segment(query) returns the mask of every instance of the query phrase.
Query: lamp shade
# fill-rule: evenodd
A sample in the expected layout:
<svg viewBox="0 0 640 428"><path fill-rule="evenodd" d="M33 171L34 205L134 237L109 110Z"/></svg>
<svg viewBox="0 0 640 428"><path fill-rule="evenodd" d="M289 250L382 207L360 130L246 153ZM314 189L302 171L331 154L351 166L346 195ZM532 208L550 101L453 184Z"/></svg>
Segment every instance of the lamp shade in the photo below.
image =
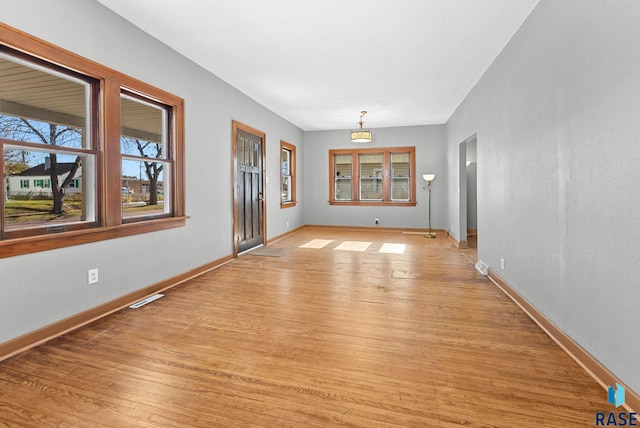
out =
<svg viewBox="0 0 640 428"><path fill-rule="evenodd" d="M430 182L434 180L435 178L435 174L423 174L423 178L426 182Z"/></svg>
<svg viewBox="0 0 640 428"><path fill-rule="evenodd" d="M358 143L367 143L372 141L372 133L369 131L357 130L359 131L352 131L351 134L351 142Z"/></svg>

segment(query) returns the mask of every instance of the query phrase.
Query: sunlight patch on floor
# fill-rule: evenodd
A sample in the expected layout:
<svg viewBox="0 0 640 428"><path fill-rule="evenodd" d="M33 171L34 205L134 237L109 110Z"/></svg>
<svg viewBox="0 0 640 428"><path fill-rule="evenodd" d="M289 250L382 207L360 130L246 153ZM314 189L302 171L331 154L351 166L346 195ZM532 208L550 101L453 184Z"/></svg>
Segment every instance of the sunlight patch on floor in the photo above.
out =
<svg viewBox="0 0 640 428"><path fill-rule="evenodd" d="M379 253L400 254L404 254L405 249L406 245L404 244L384 243L381 248L380 247Z"/></svg>
<svg viewBox="0 0 640 428"><path fill-rule="evenodd" d="M335 250L356 251L362 252L366 251L371 244L371 242L355 241L345 241L335 248Z"/></svg>
<svg viewBox="0 0 640 428"><path fill-rule="evenodd" d="M334 240L315 239L312 240L300 246L299 248L308 248L319 249L324 247L330 243Z"/></svg>
<svg viewBox="0 0 640 428"><path fill-rule="evenodd" d="M371 246L372 242L356 241L344 241L334 248L337 250L348 251L365 252ZM406 248L406 244L390 243L384 243L378 251L379 253L394 254L404 254ZM334 241L335 240L314 239L299 246L301 248L322 249Z"/></svg>

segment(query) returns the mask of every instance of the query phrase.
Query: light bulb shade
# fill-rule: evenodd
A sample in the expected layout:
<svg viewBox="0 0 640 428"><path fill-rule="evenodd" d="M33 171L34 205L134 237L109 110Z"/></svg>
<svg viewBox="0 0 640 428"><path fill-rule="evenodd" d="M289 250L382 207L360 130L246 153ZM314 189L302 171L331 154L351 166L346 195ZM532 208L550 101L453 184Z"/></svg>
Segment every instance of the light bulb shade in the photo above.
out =
<svg viewBox="0 0 640 428"><path fill-rule="evenodd" d="M372 141L372 133L369 131L359 130L357 131L352 131L351 134L351 142L358 143L367 143Z"/></svg>
<svg viewBox="0 0 640 428"><path fill-rule="evenodd" d="M428 183L434 180L435 178L435 174L423 174L423 179Z"/></svg>

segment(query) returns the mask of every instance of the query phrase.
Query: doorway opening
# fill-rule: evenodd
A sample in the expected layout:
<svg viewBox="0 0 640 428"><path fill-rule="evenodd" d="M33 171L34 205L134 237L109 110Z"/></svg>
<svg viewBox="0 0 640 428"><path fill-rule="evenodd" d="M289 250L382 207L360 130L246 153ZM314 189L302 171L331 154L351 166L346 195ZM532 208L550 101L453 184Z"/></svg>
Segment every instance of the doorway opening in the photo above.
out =
<svg viewBox="0 0 640 428"><path fill-rule="evenodd" d="M461 143L459 147L459 210L459 248L472 248L477 249L478 237L477 206L477 136L474 134Z"/></svg>

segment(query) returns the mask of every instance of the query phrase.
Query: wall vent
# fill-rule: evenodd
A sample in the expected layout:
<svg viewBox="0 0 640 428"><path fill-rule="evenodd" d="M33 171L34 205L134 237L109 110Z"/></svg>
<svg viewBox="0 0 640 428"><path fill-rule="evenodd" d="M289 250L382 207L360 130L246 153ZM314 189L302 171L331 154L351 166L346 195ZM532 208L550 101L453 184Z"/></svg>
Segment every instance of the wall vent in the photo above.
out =
<svg viewBox="0 0 640 428"><path fill-rule="evenodd" d="M479 259L475 266L476 270L485 276L488 274L488 268L490 267L480 260Z"/></svg>
<svg viewBox="0 0 640 428"><path fill-rule="evenodd" d="M136 309L140 307L152 302L164 296L164 294L155 294L140 301L130 306L128 307Z"/></svg>

